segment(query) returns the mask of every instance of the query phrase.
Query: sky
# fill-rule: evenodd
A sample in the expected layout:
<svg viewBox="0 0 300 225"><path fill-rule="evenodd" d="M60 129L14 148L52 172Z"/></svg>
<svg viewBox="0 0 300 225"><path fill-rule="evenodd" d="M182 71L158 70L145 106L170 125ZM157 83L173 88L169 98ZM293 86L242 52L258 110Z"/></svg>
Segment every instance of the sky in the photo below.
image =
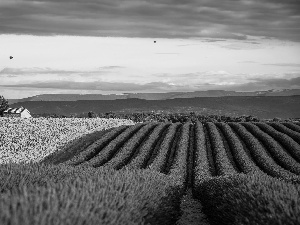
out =
<svg viewBox="0 0 300 225"><path fill-rule="evenodd" d="M0 94L9 99L26 97L42 94L112 94L152 92L171 92L215 90L254 91L276 89L300 89L300 0L263 0L92 0L0 0Z"/></svg>

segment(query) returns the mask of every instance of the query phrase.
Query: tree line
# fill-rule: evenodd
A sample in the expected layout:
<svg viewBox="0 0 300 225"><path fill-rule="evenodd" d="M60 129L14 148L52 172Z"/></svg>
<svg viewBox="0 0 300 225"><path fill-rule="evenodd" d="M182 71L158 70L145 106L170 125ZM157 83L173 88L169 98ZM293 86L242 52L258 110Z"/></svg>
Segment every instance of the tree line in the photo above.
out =
<svg viewBox="0 0 300 225"><path fill-rule="evenodd" d="M109 118L122 119L127 119L131 120L135 122L160 122L183 123L190 122L195 123L198 121L205 123L206 122L260 122L264 121L281 122L299 122L300 120L295 118L287 119L276 118L268 119L261 119L255 116L249 115L234 116L220 115L203 115L199 113L195 112L177 113L160 113L152 111L150 112L140 112L124 113L116 112L96 113L91 111L87 113L74 114L68 115L64 115L52 113L32 114L33 117L64 118L72 117L75 118L104 118L111 119Z"/></svg>
<svg viewBox="0 0 300 225"><path fill-rule="evenodd" d="M9 106L9 105L7 100L2 96L0 96L0 116L3 116L3 112L10 107Z"/></svg>

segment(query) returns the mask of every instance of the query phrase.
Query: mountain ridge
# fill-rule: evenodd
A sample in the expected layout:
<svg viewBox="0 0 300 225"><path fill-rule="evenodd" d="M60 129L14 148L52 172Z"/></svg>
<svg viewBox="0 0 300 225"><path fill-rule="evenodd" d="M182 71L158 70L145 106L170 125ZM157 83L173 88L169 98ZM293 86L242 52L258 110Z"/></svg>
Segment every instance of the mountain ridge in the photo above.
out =
<svg viewBox="0 0 300 225"><path fill-rule="evenodd" d="M129 99L133 99L156 100L163 100L181 98L187 98L210 97L224 97L233 96L231 97L240 96L246 97L265 96L289 96L300 95L300 89L288 89L276 90L272 89L272 90L263 91L245 92L230 91L220 90L196 91L192 92L178 92L156 93L134 93L112 94L107 95L101 94L43 94L21 99L8 99L9 103L12 104L20 102L41 101L71 101L94 100L106 100Z"/></svg>

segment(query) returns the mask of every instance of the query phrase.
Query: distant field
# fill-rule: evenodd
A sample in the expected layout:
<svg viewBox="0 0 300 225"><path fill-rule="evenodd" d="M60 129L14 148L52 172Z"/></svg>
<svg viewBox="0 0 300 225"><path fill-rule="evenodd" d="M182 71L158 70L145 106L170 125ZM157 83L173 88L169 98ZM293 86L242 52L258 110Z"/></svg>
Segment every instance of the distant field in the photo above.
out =
<svg viewBox="0 0 300 225"><path fill-rule="evenodd" d="M22 106L26 108L33 114L52 113L68 116L72 114L87 114L90 110L96 113L117 112L124 112L128 113L146 111L146 112L155 111L159 111L167 113L182 112L190 112L194 111L203 115L213 115L211 114L233 116L250 115L262 118L270 118L279 117L283 119L300 117L300 96L265 96L247 97L212 97L190 98L185 98L160 100L127 99L95 101L88 100L80 101L33 101L21 102L10 105L13 107L17 107Z"/></svg>
<svg viewBox="0 0 300 225"><path fill-rule="evenodd" d="M290 122L284 123L246 122L214 123L210 122L204 123L139 123L132 126L127 126L130 122L115 120L96 120L103 124L118 126L101 133L88 132L43 158L38 157L39 164L18 165L10 164L0 166L1 180L5 181L0 187L3 193L0 197L0 207L11 213L0 212L0 220L7 221L3 224L11 224L13 220L9 215L15 215L15 224L24 224L22 218L27 218L26 224L38 224L44 221L46 225L56 221L65 224L73 224L80 220L79 224L198 224L228 225L253 224L300 224L300 124ZM84 125L75 127L86 127L87 120L79 120ZM42 201L46 207L42 209L38 207ZM65 130L58 130L65 135L70 135ZM21 154L22 150L20 147L14 154ZM35 214L35 220L29 219ZM71 118L67 123L72 124ZM33 208L27 207L34 204ZM19 125L15 122L14 127Z"/></svg>

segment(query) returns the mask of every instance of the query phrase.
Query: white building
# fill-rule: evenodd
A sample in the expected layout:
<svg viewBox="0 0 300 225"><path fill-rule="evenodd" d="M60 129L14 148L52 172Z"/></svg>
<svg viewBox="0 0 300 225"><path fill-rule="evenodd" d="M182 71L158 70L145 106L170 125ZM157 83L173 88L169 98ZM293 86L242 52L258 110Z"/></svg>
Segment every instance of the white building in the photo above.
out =
<svg viewBox="0 0 300 225"><path fill-rule="evenodd" d="M9 108L4 111L3 114L4 117L14 117L29 118L31 117L30 112L25 108L22 107L18 108Z"/></svg>

